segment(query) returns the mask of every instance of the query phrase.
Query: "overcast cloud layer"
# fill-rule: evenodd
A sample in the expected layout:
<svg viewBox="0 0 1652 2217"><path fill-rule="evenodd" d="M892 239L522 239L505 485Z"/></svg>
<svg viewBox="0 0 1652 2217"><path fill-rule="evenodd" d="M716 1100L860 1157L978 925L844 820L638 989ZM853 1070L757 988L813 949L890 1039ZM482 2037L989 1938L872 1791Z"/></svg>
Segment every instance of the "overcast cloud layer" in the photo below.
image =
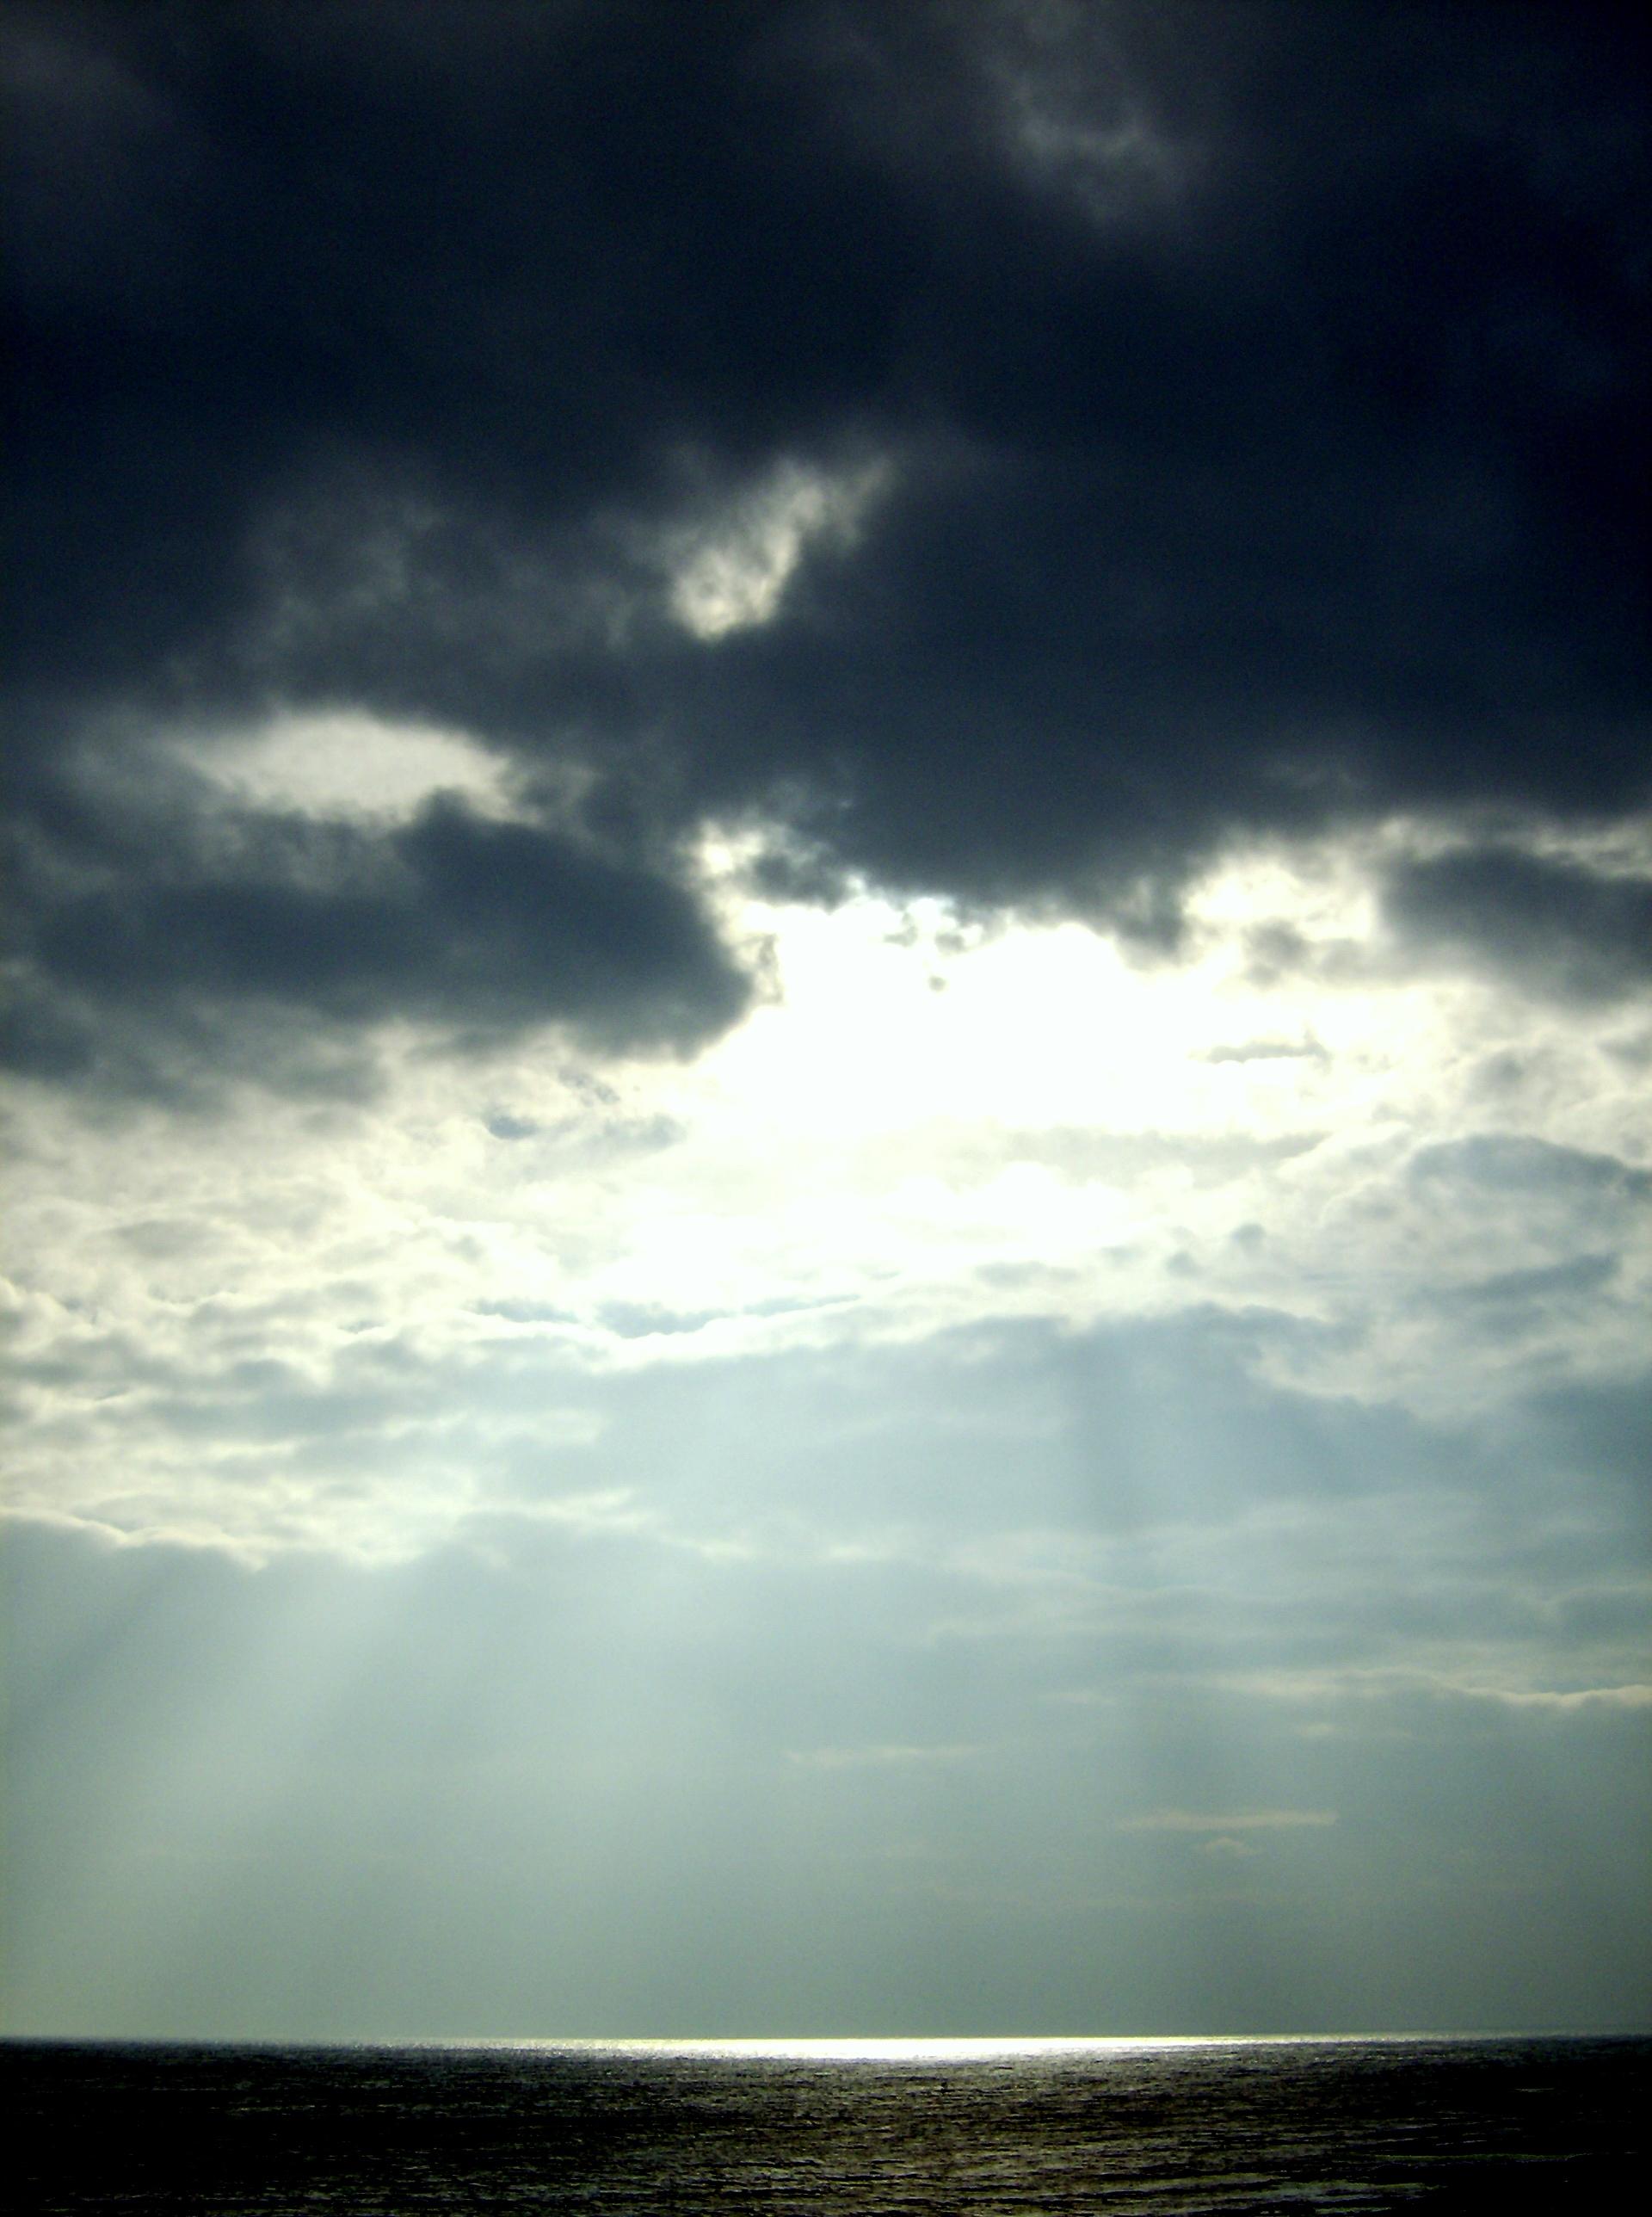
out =
<svg viewBox="0 0 1652 2217"><path fill-rule="evenodd" d="M1528 6L635 4L78 6L5 18L11 425L5 848L15 2010L20 2029L208 2033L1131 2031L1635 2021L1646 2017L1648 1292L1652 1284L1652 776L1643 596L1649 71L1623 10Z"/></svg>

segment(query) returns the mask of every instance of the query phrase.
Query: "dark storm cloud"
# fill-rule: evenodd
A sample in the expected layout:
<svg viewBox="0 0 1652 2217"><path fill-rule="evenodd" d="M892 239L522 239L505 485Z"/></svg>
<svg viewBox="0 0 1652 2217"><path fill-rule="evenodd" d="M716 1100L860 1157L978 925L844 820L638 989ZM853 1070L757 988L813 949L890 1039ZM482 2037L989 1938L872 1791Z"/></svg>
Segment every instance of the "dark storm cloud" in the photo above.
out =
<svg viewBox="0 0 1652 2217"><path fill-rule="evenodd" d="M1539 994L1567 1001L1608 1002L1637 991L1652 978L1652 877L1601 874L1575 865L1493 846L1407 865L1390 878L1386 898L1387 918L1403 936L1512 977Z"/></svg>
<svg viewBox="0 0 1652 2217"><path fill-rule="evenodd" d="M583 824L637 896L615 1032L700 1037L732 1010L719 963L662 931L661 861L707 812L778 813L821 888L844 866L972 899L1073 905L1172 942L1185 872L1230 836L1487 799L1544 813L1603 815L1646 798L1635 475L1648 136L1643 57L1617 13L1538 9L829 9L798 5L15 9L8 34L20 175L13 189L12 698L38 838L66 837L56 761L86 718L118 702L202 722L339 701L472 730L548 779L571 760L590 774ZM593 1002L506 910L519 894L555 948L595 944L613 920L620 880L505 868L493 907L435 843L379 858L431 886L428 926L376 892L359 914L250 884L194 891L176 938L225 995L284 993L354 1016L447 1005L471 960L435 948L447 922L495 954L494 1015L585 1017ZM661 565L781 462L832 473L884 460L888 476L857 541L806 553L774 621L702 639L671 619ZM1479 947L1498 884L1398 887L1404 926ZM58 982L96 965L61 917L30 1031L34 1066L65 1065ZM157 948L182 895L133 856L108 898Z"/></svg>
<svg viewBox="0 0 1652 2217"><path fill-rule="evenodd" d="M108 1057L111 1025L127 1028L146 1017L186 1040L209 1038L225 1007L242 1004L344 1026L385 1016L412 1017L480 1038L554 1018L600 1049L664 1044L685 1050L730 1021L744 1005L748 990L686 892L661 878L608 862L535 826L486 820L450 800L431 802L410 825L380 836L280 818L254 819L253 836L223 855L174 854L169 877L116 871L89 890L42 894L27 941L36 995L0 1049L25 1071L69 1069L97 1036Z"/></svg>

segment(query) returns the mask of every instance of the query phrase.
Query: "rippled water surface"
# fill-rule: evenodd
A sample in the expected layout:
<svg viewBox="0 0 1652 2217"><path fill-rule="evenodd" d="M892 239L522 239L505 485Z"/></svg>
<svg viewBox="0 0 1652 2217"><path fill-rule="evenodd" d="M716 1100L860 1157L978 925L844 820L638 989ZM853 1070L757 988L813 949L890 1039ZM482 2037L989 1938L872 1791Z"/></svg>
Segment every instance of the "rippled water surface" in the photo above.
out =
<svg viewBox="0 0 1652 2217"><path fill-rule="evenodd" d="M873 2047L656 2044L306 2048L7 2043L16 2206L51 2212L353 2213L628 2213L630 2217L695 2217L696 2213L1002 2214L1433 2210L1608 2211L1641 2171L1652 2041L1573 2039L885 2044Z"/></svg>

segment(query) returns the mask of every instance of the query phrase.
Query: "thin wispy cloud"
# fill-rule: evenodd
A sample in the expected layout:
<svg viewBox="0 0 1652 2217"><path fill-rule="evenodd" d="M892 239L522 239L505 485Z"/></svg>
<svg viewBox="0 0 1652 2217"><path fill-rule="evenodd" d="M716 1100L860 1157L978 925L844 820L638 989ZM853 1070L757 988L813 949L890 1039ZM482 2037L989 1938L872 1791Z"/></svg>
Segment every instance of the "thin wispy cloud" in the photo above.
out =
<svg viewBox="0 0 1652 2217"><path fill-rule="evenodd" d="M1168 1807L1119 1819L1116 1829L1125 1831L1177 1832L1212 1835L1325 1828L1338 1822L1335 1812L1319 1810L1276 1809L1230 1812L1214 1815Z"/></svg>

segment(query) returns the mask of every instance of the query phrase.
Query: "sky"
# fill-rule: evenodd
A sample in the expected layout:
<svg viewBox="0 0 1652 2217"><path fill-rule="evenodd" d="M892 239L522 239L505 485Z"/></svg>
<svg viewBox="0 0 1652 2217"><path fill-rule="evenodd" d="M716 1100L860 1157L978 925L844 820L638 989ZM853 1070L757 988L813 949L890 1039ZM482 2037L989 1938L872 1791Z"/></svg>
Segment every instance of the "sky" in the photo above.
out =
<svg viewBox="0 0 1652 2217"><path fill-rule="evenodd" d="M232 2038L1106 2035L1631 2026L1652 2020L1649 1474L1652 1473L1652 807L1643 563L1649 110L1645 50L1619 9L1218 0L563 0L137 6L17 2L5 14L10 546L5 693L6 2023L21 2033Z"/></svg>

